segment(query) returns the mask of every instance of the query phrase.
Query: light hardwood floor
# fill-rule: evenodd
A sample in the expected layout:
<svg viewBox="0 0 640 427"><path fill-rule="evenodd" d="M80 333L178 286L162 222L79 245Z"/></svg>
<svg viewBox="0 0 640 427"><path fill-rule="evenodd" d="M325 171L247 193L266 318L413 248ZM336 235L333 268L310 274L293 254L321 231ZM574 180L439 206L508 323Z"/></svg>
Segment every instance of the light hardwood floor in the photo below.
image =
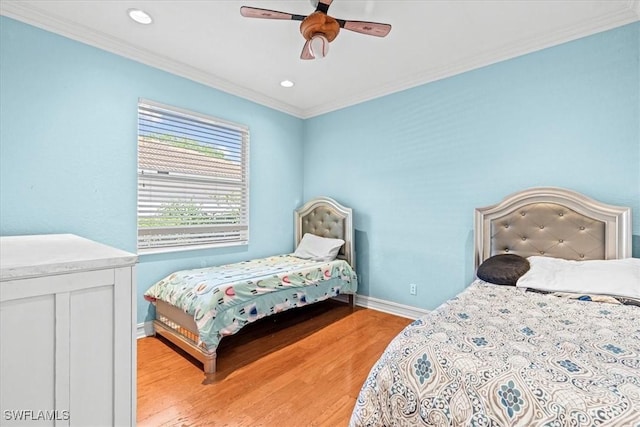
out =
<svg viewBox="0 0 640 427"><path fill-rule="evenodd" d="M372 366L392 338L412 320L363 308L352 308L339 302L327 301L267 318L246 327L237 335L223 339L218 352L217 371L214 384L202 385L204 377L200 365L162 339L150 337L138 340L138 387L137 418L139 426L275 426L280 427L329 426L334 427L347 425L359 391Z"/></svg>

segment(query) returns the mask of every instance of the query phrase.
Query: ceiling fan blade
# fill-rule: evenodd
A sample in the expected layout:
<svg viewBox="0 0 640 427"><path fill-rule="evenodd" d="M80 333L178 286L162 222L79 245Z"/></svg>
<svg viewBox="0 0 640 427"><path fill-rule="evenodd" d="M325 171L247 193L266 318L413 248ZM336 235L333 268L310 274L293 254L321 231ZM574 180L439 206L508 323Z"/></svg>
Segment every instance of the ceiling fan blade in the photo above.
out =
<svg viewBox="0 0 640 427"><path fill-rule="evenodd" d="M301 53L300 58L304 60L310 60L315 59L315 57L312 50L311 49L311 41L307 40L304 45Z"/></svg>
<svg viewBox="0 0 640 427"><path fill-rule="evenodd" d="M272 19L285 20L291 20L302 21L306 16L271 10L251 7L243 6L239 9L242 16L250 18Z"/></svg>
<svg viewBox="0 0 640 427"><path fill-rule="evenodd" d="M391 25L387 24L370 22L360 21L353 21L337 20L341 28L352 31L364 34L369 35L380 37L385 37L391 30Z"/></svg>
<svg viewBox="0 0 640 427"><path fill-rule="evenodd" d="M316 11L320 11L326 14L328 13L329 6L330 6L333 0L318 0L317 2Z"/></svg>

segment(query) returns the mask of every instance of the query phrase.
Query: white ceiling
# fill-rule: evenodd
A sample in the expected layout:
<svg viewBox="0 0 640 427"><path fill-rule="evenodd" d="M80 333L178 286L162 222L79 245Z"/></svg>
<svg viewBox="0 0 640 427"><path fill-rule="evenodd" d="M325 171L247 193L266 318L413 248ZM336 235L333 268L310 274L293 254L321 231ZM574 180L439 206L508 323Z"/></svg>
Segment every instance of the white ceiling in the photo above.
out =
<svg viewBox="0 0 640 427"><path fill-rule="evenodd" d="M307 15L314 10L309 0L1 0L0 6L2 14L254 101L301 118L307 118L465 71L640 20L640 0L334 0L328 15L343 19L390 23L393 28L387 38L377 38L343 30L332 44L328 56L321 60L303 61L298 58L304 41L299 32L299 22L242 18L238 9L243 5ZM128 8L141 8L153 16L154 24L147 26L136 24L127 17ZM282 88L278 83L286 78L296 83L292 89Z"/></svg>

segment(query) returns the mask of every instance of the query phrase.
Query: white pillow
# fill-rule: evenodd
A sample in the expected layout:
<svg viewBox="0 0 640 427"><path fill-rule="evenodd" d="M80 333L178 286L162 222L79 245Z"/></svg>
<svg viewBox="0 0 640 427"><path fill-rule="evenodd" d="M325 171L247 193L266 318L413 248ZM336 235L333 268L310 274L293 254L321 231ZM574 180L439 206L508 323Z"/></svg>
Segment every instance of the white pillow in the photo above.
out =
<svg viewBox="0 0 640 427"><path fill-rule="evenodd" d="M341 239L325 238L309 233L305 233L293 255L300 258L309 259L316 261L331 261L335 259L341 247L346 242Z"/></svg>
<svg viewBox="0 0 640 427"><path fill-rule="evenodd" d="M587 294L595 294L621 296L635 298L640 298L640 258L631 258L611 260L601 260L573 261L549 257L532 256L528 258L530 265L530 270L518 279L516 286L554 292L565 292Z"/></svg>

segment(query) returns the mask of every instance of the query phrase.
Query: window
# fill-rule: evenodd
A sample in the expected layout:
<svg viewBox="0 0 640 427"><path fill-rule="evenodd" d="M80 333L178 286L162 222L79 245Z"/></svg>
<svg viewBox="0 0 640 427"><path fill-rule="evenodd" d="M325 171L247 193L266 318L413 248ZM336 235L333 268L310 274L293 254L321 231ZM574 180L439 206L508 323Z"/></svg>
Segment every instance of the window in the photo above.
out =
<svg viewBox="0 0 640 427"><path fill-rule="evenodd" d="M141 254L244 244L248 243L248 212L249 190L248 182L249 142L248 127L222 121L214 118L141 99L138 104L138 249Z"/></svg>

